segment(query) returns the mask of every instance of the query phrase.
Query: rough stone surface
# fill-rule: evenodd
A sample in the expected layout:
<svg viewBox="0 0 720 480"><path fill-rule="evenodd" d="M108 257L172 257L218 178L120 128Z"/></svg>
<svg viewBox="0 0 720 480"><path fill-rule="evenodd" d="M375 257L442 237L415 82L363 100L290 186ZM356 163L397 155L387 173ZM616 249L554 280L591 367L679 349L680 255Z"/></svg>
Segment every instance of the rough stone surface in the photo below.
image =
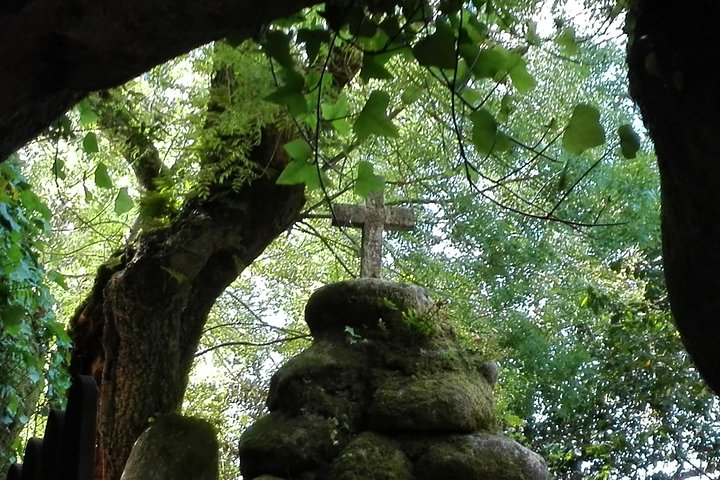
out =
<svg viewBox="0 0 720 480"><path fill-rule="evenodd" d="M242 474L247 479L340 480L436 480L442 479L483 480L543 480L549 477L542 458L514 442L493 434L495 422L492 388L499 375L499 366L479 353L466 350L459 343L441 307L433 303L420 287L373 279L362 279L323 287L313 294L306 308L306 319L315 337L313 344L280 368L272 378L268 400L270 414L261 418L245 432L240 441L240 461Z"/></svg>
<svg viewBox="0 0 720 480"><path fill-rule="evenodd" d="M403 329L402 314L409 311L426 312L431 308L432 303L423 289L417 286L397 283L375 278L362 278L329 285L319 289L309 299L305 309L305 319L314 337L320 339L328 336L335 337L344 335L344 327L360 329L374 329L378 327L378 322L382 321L388 331L398 331Z"/></svg>
<svg viewBox="0 0 720 480"><path fill-rule="evenodd" d="M334 463L329 476L334 480L413 480L412 464L396 442L386 437L370 432L365 432L356 437L346 448Z"/></svg>
<svg viewBox="0 0 720 480"><path fill-rule="evenodd" d="M490 387L483 378L455 372L441 372L419 378L414 378L397 375L388 376L374 393L368 412L370 428L376 431L419 432L470 432L490 428L494 418L492 393Z"/></svg>
<svg viewBox="0 0 720 480"><path fill-rule="evenodd" d="M543 458L514 441L498 435L488 434L475 434L457 437L431 446L416 463L417 480L436 480L441 478L471 480L545 480L550 476Z"/></svg>
<svg viewBox="0 0 720 480"><path fill-rule="evenodd" d="M262 417L244 432L239 444L240 466L244 477L251 479L263 474L282 476L293 476L305 471L324 467L337 455L347 441L347 433L340 430L338 423L334 418L312 415L292 417L280 412L273 412Z"/></svg>
<svg viewBox="0 0 720 480"><path fill-rule="evenodd" d="M184 480L190 478L197 480L218 480L218 455L219 447L213 426L201 419L172 414L159 418L140 436L134 445L122 476L122 480Z"/></svg>

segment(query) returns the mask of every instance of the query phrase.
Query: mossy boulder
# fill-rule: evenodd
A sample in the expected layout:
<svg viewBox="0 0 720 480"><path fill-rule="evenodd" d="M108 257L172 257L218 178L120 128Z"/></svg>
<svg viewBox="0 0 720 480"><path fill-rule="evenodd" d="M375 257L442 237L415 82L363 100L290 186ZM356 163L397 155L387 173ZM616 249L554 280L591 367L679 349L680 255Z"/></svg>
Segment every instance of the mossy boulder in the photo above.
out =
<svg viewBox="0 0 720 480"><path fill-rule="evenodd" d="M541 458L513 441L491 434L496 428L492 389L499 375L499 366L476 351L463 348L442 309L428 298L420 287L373 279L359 279L323 287L314 293L306 306L306 320L315 338L311 346L281 367L272 377L268 401L271 413L257 421L241 438L239 454L242 474L248 479L339 480L425 480L452 479L475 480L547 480L547 470Z"/></svg>
<svg viewBox="0 0 720 480"><path fill-rule="evenodd" d="M351 441L332 466L329 479L334 480L413 480L412 465L397 443L386 437L370 432L364 432Z"/></svg>
<svg viewBox="0 0 720 480"><path fill-rule="evenodd" d="M239 444L240 469L244 477L251 479L263 474L282 476L292 476L307 470L313 470L330 463L335 456L339 453L348 441L348 432L339 425L337 420L316 415L292 416L279 412L272 412L261 417L242 434Z"/></svg>
<svg viewBox="0 0 720 480"><path fill-rule="evenodd" d="M420 377L412 377L397 375L389 375L384 378L373 395L368 411L368 422L372 430L382 432L447 432L456 433L471 432L490 428L494 420L494 402L491 388L484 378L456 372L438 372Z"/></svg>
<svg viewBox="0 0 720 480"><path fill-rule="evenodd" d="M305 319L314 338L319 339L327 338L342 339L346 334L347 327L357 330L360 336L370 338L381 337L403 332L407 333L408 328L407 315L421 315L429 311L433 304L423 289L418 286L398 283L374 278L364 278L332 284L318 289L309 299L305 309Z"/></svg>
<svg viewBox="0 0 720 480"><path fill-rule="evenodd" d="M218 455L219 447L213 427L205 420L173 414L169 414L159 418L143 432L134 445L122 476L122 480L184 480L190 478L197 480L218 480Z"/></svg>
<svg viewBox="0 0 720 480"><path fill-rule="evenodd" d="M471 480L545 480L549 478L547 467L542 457L514 441L498 435L477 433L476 434L459 436L431 445L415 464L416 478L420 480L436 480L441 478Z"/></svg>
<svg viewBox="0 0 720 480"><path fill-rule="evenodd" d="M271 379L267 405L271 412L281 408L285 413L296 414L313 413L329 417L335 417L341 422L353 423L357 421L362 406L367 400L367 376L370 369L368 358L342 344L324 341L316 342L303 352L291 359L276 372Z"/></svg>

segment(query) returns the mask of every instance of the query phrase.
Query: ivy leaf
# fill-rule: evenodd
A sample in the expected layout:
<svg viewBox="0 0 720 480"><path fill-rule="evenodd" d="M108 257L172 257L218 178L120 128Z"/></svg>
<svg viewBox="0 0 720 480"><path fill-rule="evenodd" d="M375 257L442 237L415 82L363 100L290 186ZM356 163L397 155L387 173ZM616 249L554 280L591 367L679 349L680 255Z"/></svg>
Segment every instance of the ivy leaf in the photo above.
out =
<svg viewBox="0 0 720 480"><path fill-rule="evenodd" d="M435 32L418 41L412 49L413 54L420 65L428 67L436 67L446 69L450 69L454 68L456 60L455 49L455 35L447 25L439 23Z"/></svg>
<svg viewBox="0 0 720 480"><path fill-rule="evenodd" d="M592 105L584 104L577 104L574 109L568 125L563 135L563 146L572 154L578 155L590 148L601 145L605 142L606 138L604 129L600 123L600 115L598 109Z"/></svg>
<svg viewBox="0 0 720 480"><path fill-rule="evenodd" d="M113 184L112 180L109 175L106 165L101 161L97 166L94 173L94 180L97 187L107 189L112 188Z"/></svg>
<svg viewBox="0 0 720 480"><path fill-rule="evenodd" d="M345 95L341 94L335 103L323 102L321 105L322 116L323 120L330 121L334 121L340 119L344 119L347 115L348 105L348 101Z"/></svg>
<svg viewBox="0 0 720 480"><path fill-rule="evenodd" d="M52 170L53 176L57 179L63 180L66 178L66 174L64 170L65 163L61 158L56 157L53 162Z"/></svg>
<svg viewBox="0 0 720 480"><path fill-rule="evenodd" d="M19 333L22 322L26 315L25 309L18 305L11 305L2 309L2 313L3 327L5 333L11 336L15 336Z"/></svg>
<svg viewBox="0 0 720 480"><path fill-rule="evenodd" d="M117 215L121 215L126 213L132 209L134 205L134 203L128 192L127 186L120 189L120 190L115 200L114 205L114 210Z"/></svg>
<svg viewBox="0 0 720 480"><path fill-rule="evenodd" d="M309 163L306 159L296 159L289 163L275 182L280 185L292 185L304 183L309 189L316 189L321 187L322 185L317 166L313 163ZM325 176L322 181L326 181Z"/></svg>
<svg viewBox="0 0 720 480"><path fill-rule="evenodd" d="M64 325L59 322L55 321L49 321L46 325L50 331L61 343L66 345L70 345L72 341L70 338Z"/></svg>
<svg viewBox="0 0 720 480"><path fill-rule="evenodd" d="M93 132L88 132L84 137L82 141L82 146L84 151L88 154L92 154L98 152L98 143L96 134Z"/></svg>
<svg viewBox="0 0 720 480"><path fill-rule="evenodd" d="M526 25L527 28L525 38L529 45L538 46L542 44L542 38L538 35L537 30L537 21L528 21Z"/></svg>
<svg viewBox="0 0 720 480"><path fill-rule="evenodd" d="M397 128L393 123L386 113L390 98L388 93L384 91L374 90L371 94L362 110L355 121L352 129L361 142L371 135L375 135L383 137L398 137L398 132Z"/></svg>
<svg viewBox="0 0 720 480"><path fill-rule="evenodd" d="M358 164L358 169L354 187L354 191L359 197L366 198L371 194L378 191L382 191L384 187L384 182L383 177L375 174L373 165L369 162L365 161L360 161Z"/></svg>
<svg viewBox="0 0 720 480"><path fill-rule="evenodd" d="M49 220L52 216L52 213L49 208L33 191L29 190L23 190L20 194L20 198L24 206L29 210L39 213L43 219Z"/></svg>
<svg viewBox="0 0 720 480"><path fill-rule="evenodd" d="M620 139L620 144L622 155L627 159L632 159L636 157L636 155L640 148L640 138L638 134L634 132L632 126L628 124L625 124L618 127L617 132Z"/></svg>
<svg viewBox="0 0 720 480"><path fill-rule="evenodd" d="M290 52L290 40L287 34L278 30L274 30L267 33L264 46L265 52L282 66L289 69L292 69L294 65L294 60Z"/></svg>
<svg viewBox="0 0 720 480"><path fill-rule="evenodd" d="M517 58L517 63L510 69L509 74L513 84L519 93L523 93L533 89L535 85L535 80L533 76L529 74L526 68L526 63L524 59L519 56Z"/></svg>
<svg viewBox="0 0 720 480"><path fill-rule="evenodd" d="M391 55L386 53L380 54L370 54L372 53L363 55L362 66L360 77L366 81L372 78L381 79L391 79L395 77L384 67Z"/></svg>
<svg viewBox="0 0 720 480"><path fill-rule="evenodd" d="M52 270L47 273L48 280L54 282L65 290L68 290L68 287L66 283L64 275L55 270Z"/></svg>
<svg viewBox="0 0 720 480"><path fill-rule="evenodd" d="M564 54L568 56L573 56L579 52L579 48L575 34L574 28L570 27L565 27L555 39L555 43L562 47Z"/></svg>
<svg viewBox="0 0 720 480"><path fill-rule="evenodd" d="M497 136L497 123L493 115L484 108L472 113L469 117L473 124L472 133L472 141L478 153L484 155L490 154L495 144Z"/></svg>
<svg viewBox="0 0 720 480"><path fill-rule="evenodd" d="M411 85L402 92L401 96L401 100L404 104L408 105L413 103L421 98L421 97L424 92L421 88L415 85Z"/></svg>
<svg viewBox="0 0 720 480"><path fill-rule="evenodd" d="M270 102L281 105L286 106L292 115L296 117L306 114L308 110L307 102L303 93L304 83L304 77L294 70L286 71L286 83L273 92L267 95L264 99Z"/></svg>
<svg viewBox="0 0 720 480"><path fill-rule="evenodd" d="M8 205L0 200L0 220L3 220L0 223L4 228L9 228L10 231L18 231L22 228L16 221L14 216L8 210Z"/></svg>
<svg viewBox="0 0 720 480"><path fill-rule="evenodd" d="M79 115L79 120L81 124L86 126L92 124L96 123L99 117L92 108L88 100L84 99L77 104Z"/></svg>
<svg viewBox="0 0 720 480"><path fill-rule="evenodd" d="M313 150L309 143L302 138L298 138L282 146L290 157L295 160L299 160L306 161L311 158L313 154Z"/></svg>
<svg viewBox="0 0 720 480"><path fill-rule="evenodd" d="M298 31L297 37L298 41L305 44L305 50L307 57L308 63L311 64L315 61L319 52L321 44L329 39L329 32L324 29L311 29L303 28Z"/></svg>

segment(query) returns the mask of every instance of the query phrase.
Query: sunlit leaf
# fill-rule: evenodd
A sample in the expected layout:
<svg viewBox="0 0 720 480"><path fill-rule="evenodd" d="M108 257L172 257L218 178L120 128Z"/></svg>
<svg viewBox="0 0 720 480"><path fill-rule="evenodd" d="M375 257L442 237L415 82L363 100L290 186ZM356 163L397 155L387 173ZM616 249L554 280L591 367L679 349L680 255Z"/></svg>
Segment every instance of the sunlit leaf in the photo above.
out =
<svg viewBox="0 0 720 480"><path fill-rule="evenodd" d="M571 27L565 27L555 39L555 43L562 47L564 55L571 56L575 55L579 52L579 48L576 37L574 29Z"/></svg>
<svg viewBox="0 0 720 480"><path fill-rule="evenodd" d="M316 189L322 187L321 179L316 164L308 162L306 159L298 159L289 163L277 179L276 183L280 185L285 185L304 184L311 189ZM324 176L322 181L326 180Z"/></svg>
<svg viewBox="0 0 720 480"><path fill-rule="evenodd" d="M525 60L518 56L516 65L509 70L509 75L517 91L523 93L533 89L535 85L535 78L527 72Z"/></svg>
<svg viewBox="0 0 720 480"><path fill-rule="evenodd" d="M568 125L564 132L562 141L565 148L572 154L580 154L590 148L604 144L606 138L604 129L600 122L600 115L598 109L592 105L584 104L577 104L574 109Z"/></svg>
<svg viewBox="0 0 720 480"><path fill-rule="evenodd" d="M497 134L497 124L493 115L485 109L480 109L469 116L473 124L472 133L472 141L475 148L479 154L486 155L490 153L495 145Z"/></svg>
<svg viewBox="0 0 720 480"><path fill-rule="evenodd" d="M65 276L55 270L52 270L47 273L48 280L53 282L60 286L65 290L69 289L65 280Z"/></svg>
<svg viewBox="0 0 720 480"><path fill-rule="evenodd" d="M419 99L420 99L424 91L419 87L415 85L411 85L405 89L401 95L401 100L404 104L408 105L413 103Z"/></svg>
<svg viewBox="0 0 720 480"><path fill-rule="evenodd" d="M103 162L99 162L95 169L94 176L94 180L96 185L100 188L112 188L113 184L112 180L108 173L107 166Z"/></svg>
<svg viewBox="0 0 720 480"><path fill-rule="evenodd" d="M56 156L53 162L52 171L53 175L56 179L63 180L67 177L64 169L65 163L63 160Z"/></svg>
<svg viewBox="0 0 720 480"><path fill-rule="evenodd" d="M121 215L126 213L130 211L134 206L134 202L130 195L129 195L127 187L122 187L118 193L115 199L114 206L114 211L117 215Z"/></svg>
<svg viewBox="0 0 720 480"><path fill-rule="evenodd" d="M354 132L361 141L372 135L383 137L398 137L398 132L397 128L393 123L386 113L390 98L388 92L376 90L372 92L365 105L355 121L353 128Z"/></svg>
<svg viewBox="0 0 720 480"><path fill-rule="evenodd" d="M282 146L291 157L295 160L301 160L306 161L310 159L313 154L313 150L309 143L305 139L301 138L298 138Z"/></svg>
<svg viewBox="0 0 720 480"><path fill-rule="evenodd" d="M384 187L384 181L382 177L375 174L373 165L369 162L365 161L360 161L358 164L357 176L355 180L354 192L361 197L364 198L373 193L378 191L382 191Z"/></svg>
<svg viewBox="0 0 720 480"><path fill-rule="evenodd" d="M471 67L474 74L479 78L490 78L499 80L501 76L505 74L512 64L510 53L505 49L501 47L480 49L472 58L465 57Z"/></svg>
<svg viewBox="0 0 720 480"><path fill-rule="evenodd" d="M98 143L96 134L93 132L88 132L84 137L82 143L83 150L88 154L92 154L98 152Z"/></svg>
<svg viewBox="0 0 720 480"><path fill-rule="evenodd" d="M96 123L99 118L98 116L92 108L88 100L84 99L78 103L77 107L79 112L79 120L81 124L85 126Z"/></svg>
<svg viewBox="0 0 720 480"><path fill-rule="evenodd" d="M538 46L542 44L542 40L537 33L537 21L527 21L527 28L525 36L527 42L531 45Z"/></svg>

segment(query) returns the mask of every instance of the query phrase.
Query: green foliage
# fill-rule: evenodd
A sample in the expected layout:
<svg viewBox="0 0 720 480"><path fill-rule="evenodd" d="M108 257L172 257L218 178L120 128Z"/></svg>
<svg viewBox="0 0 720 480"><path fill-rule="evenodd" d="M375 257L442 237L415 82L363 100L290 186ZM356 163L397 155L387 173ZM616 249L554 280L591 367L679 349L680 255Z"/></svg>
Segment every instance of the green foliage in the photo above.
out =
<svg viewBox="0 0 720 480"><path fill-rule="evenodd" d="M110 102L115 120L128 113L127 130L105 124L100 104L83 102L53 127L51 147L34 147L31 167L54 213L59 233L44 259L51 268L64 273L68 292L57 288L60 312L72 311L91 281L94 268L128 238L128 218L136 201L142 218L166 226L190 191L202 199L229 186L240 192L256 174L278 175L278 183L308 185L307 210L287 235L282 235L218 301L202 342L198 371L214 366L221 374L194 378L185 400L190 413L211 413L224 437L224 478L238 478L233 456L240 430L264 410L264 390L277 363L305 343L282 340L303 338L302 309L309 294L320 285L358 275L359 231L330 227L328 202L346 203L383 189L387 205L413 207L419 219L416 231L386 233L383 277L424 285L435 299L450 299L448 316L466 345L500 361L502 371L497 390L505 431L544 455L557 478L643 478L666 462L694 458L707 465L717 465L715 400L704 391L671 324L659 258L657 214L660 204L653 158L640 150L647 140L628 126L639 124L625 91L622 50L611 40L594 38L606 16L572 20L558 1L551 10L559 20L554 28L536 16L537 2L406 2L396 10L353 3L340 15L311 9L271 26L266 38L234 47L218 43L152 71L123 88ZM289 165L255 164L248 159L269 124L295 136L274 146L290 156ZM166 170L155 190L144 191L131 169L143 151L142 138L155 148ZM429 317L407 313L408 329L422 336L433 334ZM22 330L16 306L7 310L9 330ZM0 210L0 218L14 229L21 222ZM617 131L616 144L607 145L605 132ZM97 149L84 144L88 134L94 133ZM8 258L27 253L16 247Z"/></svg>
<svg viewBox="0 0 720 480"><path fill-rule="evenodd" d="M360 161L358 164L358 169L354 187L354 193L363 198L368 197L371 193L382 191L384 187L384 181L382 177L375 174L373 165L371 163L364 161Z"/></svg>
<svg viewBox="0 0 720 480"><path fill-rule="evenodd" d="M577 104L573 110L572 115L563 135L563 146L571 153L578 155L582 153L587 149L601 145L605 142L605 132L603 127L600 122L600 114L597 108L591 105L581 104Z"/></svg>
<svg viewBox="0 0 720 480"><path fill-rule="evenodd" d="M50 404L57 405L69 382L62 370L69 346L69 338L57 321L53 312L53 299L48 289L47 281L52 278L61 285L64 279L58 274L48 275L38 261L37 251L42 248L42 240L49 232L50 210L36 195L20 172L18 157L13 157L0 164L0 260L0 353L0 446L2 450L0 465L4 465L21 446L17 440L20 427L27 424L41 393Z"/></svg>
<svg viewBox="0 0 720 480"><path fill-rule="evenodd" d="M456 39L454 34L449 25L442 23L438 23L434 33L423 38L416 43L412 49L414 55L418 63L423 66L430 67L432 66L441 68L450 69L455 68L455 49Z"/></svg>
<svg viewBox="0 0 720 480"><path fill-rule="evenodd" d="M436 316L427 312L420 312L410 309L412 310L402 311L402 319L405 327L411 335L421 338L429 338L436 334L438 330L438 320Z"/></svg>
<svg viewBox="0 0 720 480"><path fill-rule="evenodd" d="M353 124L353 131L361 142L372 135L383 137L398 137L398 132L397 128L393 123L386 113L390 100L389 94L384 91L373 91L370 95L360 113Z"/></svg>
<svg viewBox="0 0 720 480"><path fill-rule="evenodd" d="M622 154L625 158L630 159L636 158L637 153L640 149L640 138L638 134L634 132L631 126L627 124L619 126L617 132L620 139L620 143Z"/></svg>

